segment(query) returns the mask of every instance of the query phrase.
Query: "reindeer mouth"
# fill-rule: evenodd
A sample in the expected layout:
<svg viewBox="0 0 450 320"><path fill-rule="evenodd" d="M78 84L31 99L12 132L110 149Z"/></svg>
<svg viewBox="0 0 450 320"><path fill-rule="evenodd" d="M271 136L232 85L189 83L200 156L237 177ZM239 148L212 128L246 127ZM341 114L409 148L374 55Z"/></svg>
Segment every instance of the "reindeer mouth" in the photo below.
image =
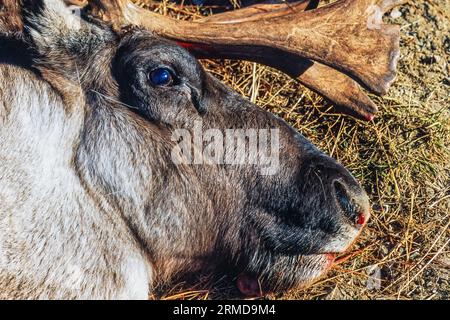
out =
<svg viewBox="0 0 450 320"><path fill-rule="evenodd" d="M250 298L254 298L261 297L268 294L275 292L275 290L269 288L265 282L257 275L252 274L244 272L238 275L236 279L236 286L240 293L244 296ZM308 257L313 257L322 261L321 264L316 266L315 275L306 281L304 281L304 285L311 284L322 276L328 271L332 268L336 260L338 254L334 253L327 253L323 254L311 255Z"/></svg>
<svg viewBox="0 0 450 320"><path fill-rule="evenodd" d="M315 240L303 243L301 238L294 238L301 231L306 232L307 228L301 229L291 228L281 225L285 228L276 229L279 224L266 222L265 226L272 225L272 229L262 234L261 238L268 241L269 246L265 248L266 252L250 259L249 271L245 271L239 274L236 279L236 286L241 294L246 297L260 297L273 292L281 292L296 288L303 288L310 285L329 271L336 263L336 258L347 251L356 242L365 226L370 215L370 210L365 207L366 201L363 192L359 196L355 191L355 186L349 184L347 185L338 180L332 180L331 187L334 202L331 217L338 217L334 221L337 231L333 233L334 229L327 233L328 229L321 225L322 229L318 229L317 234L313 234ZM286 239L290 240L297 239L293 242L282 242ZM269 234L275 234L274 238L270 238ZM299 250L291 249L296 247L297 243Z"/></svg>

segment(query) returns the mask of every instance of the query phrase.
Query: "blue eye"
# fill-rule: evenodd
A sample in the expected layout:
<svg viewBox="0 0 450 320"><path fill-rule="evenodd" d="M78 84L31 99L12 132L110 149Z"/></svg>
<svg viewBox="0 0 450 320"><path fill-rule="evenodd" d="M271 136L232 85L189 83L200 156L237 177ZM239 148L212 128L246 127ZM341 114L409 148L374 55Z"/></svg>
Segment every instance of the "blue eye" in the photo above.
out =
<svg viewBox="0 0 450 320"><path fill-rule="evenodd" d="M173 77L172 72L170 69L166 68L158 68L150 72L149 79L150 81L153 86L168 86L172 84L173 82Z"/></svg>

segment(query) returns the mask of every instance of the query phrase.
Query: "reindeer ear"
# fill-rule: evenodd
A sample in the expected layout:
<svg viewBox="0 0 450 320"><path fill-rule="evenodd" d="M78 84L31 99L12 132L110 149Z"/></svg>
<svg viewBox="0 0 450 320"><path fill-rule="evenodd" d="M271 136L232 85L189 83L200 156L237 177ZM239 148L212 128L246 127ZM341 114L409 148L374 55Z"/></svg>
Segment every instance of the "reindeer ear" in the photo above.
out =
<svg viewBox="0 0 450 320"><path fill-rule="evenodd" d="M60 70L65 67L70 67L69 64L78 63L92 53L93 48L99 48L105 43L112 39L106 39L109 34L99 26L86 21L82 16L81 9L67 6L63 0L23 0L23 15L24 29L29 39L37 54L36 62Z"/></svg>
<svg viewBox="0 0 450 320"><path fill-rule="evenodd" d="M105 40L105 32L98 26L88 22L81 17L81 9L71 6L67 6L63 0L23 0L23 13L24 29L33 43L37 51L41 56L54 55L60 53L74 57L89 53L93 41L99 43Z"/></svg>
<svg viewBox="0 0 450 320"><path fill-rule="evenodd" d="M23 0L23 16L25 27L29 30L32 36L39 36L35 33L38 33L41 37L49 39L63 35L69 35L74 32L78 32L84 25L79 13L82 11L70 8L65 4L63 0Z"/></svg>

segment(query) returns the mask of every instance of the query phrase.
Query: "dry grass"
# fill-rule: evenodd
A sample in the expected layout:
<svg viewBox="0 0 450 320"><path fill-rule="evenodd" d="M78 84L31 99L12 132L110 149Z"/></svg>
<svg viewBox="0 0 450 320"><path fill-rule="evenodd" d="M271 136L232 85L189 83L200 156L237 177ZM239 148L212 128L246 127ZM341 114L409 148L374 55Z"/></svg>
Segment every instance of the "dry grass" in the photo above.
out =
<svg viewBox="0 0 450 320"><path fill-rule="evenodd" d="M449 27L450 15L447 0L433 1L418 0L412 1L401 9L402 16L393 21L402 25L402 58L400 62L398 80L388 95L382 98L373 97L381 109L378 117L371 123L361 122L350 117L332 113L332 106L319 96L304 88L295 81L272 69L252 63L228 61L223 62L205 61L205 66L215 75L260 106L284 118L323 150L340 161L354 173L370 195L373 206L373 217L357 246L341 260L330 273L307 289L293 291L285 295L267 297L286 299L450 299L450 109L449 68L448 61L450 50ZM180 10L166 1L157 8L161 13L171 14L181 18L199 15L197 8L189 7ZM208 290L192 290L178 294L170 294L167 298L186 299L204 299L218 295ZM381 287L371 288L367 286L371 274L381 274ZM210 287L204 284L200 288Z"/></svg>

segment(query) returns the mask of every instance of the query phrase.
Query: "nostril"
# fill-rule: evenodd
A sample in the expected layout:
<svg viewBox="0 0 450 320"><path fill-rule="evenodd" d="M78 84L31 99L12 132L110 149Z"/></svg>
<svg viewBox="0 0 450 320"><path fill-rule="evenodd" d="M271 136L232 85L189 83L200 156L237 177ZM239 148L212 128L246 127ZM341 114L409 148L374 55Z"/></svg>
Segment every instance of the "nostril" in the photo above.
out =
<svg viewBox="0 0 450 320"><path fill-rule="evenodd" d="M355 224L360 225L364 225L366 221L365 215L359 207L349 195L346 189L342 183L338 181L334 181L333 184L335 191L337 201L342 210L346 216L351 221Z"/></svg>
<svg viewBox="0 0 450 320"><path fill-rule="evenodd" d="M360 212L359 214L358 212L358 217L357 224L360 225L364 225L366 222L366 218L365 214Z"/></svg>

